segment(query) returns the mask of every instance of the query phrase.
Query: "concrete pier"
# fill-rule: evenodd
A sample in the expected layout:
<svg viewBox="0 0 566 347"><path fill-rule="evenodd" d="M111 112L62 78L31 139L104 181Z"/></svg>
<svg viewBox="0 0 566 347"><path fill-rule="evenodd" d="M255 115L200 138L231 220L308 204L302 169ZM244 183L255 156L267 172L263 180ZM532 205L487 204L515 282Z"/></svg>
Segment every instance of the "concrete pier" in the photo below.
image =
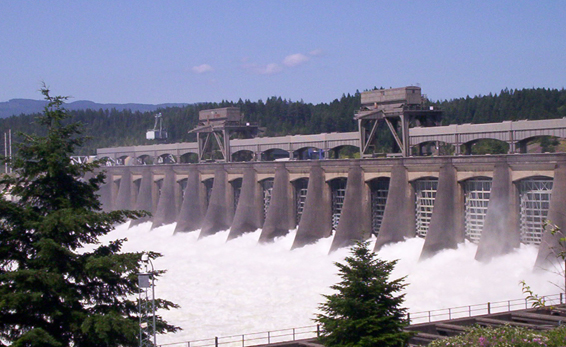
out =
<svg viewBox="0 0 566 347"><path fill-rule="evenodd" d="M204 219L199 237L200 238L212 235L220 231L229 229L231 225L233 217L233 200L227 179L227 174L223 167L220 167L215 170L214 182L207 211Z"/></svg>
<svg viewBox="0 0 566 347"><path fill-rule="evenodd" d="M445 249L456 249L458 244L464 241L463 229L461 228L462 218L458 218L457 212L462 210L460 203L461 200L456 177L456 170L452 164L445 164L440 169L438 187L431 220L428 231L425 238L425 242L421 254L420 259L426 259Z"/></svg>
<svg viewBox="0 0 566 347"><path fill-rule="evenodd" d="M175 173L172 167L167 167L164 173L164 177L161 186L158 203L153 219L152 229L165 225L174 223L176 221L177 213L177 208L175 196L175 184L176 186Z"/></svg>
<svg viewBox="0 0 566 347"><path fill-rule="evenodd" d="M305 245L313 243L322 238L328 237L332 235L331 214L330 193L328 185L325 183L324 172L319 163L315 163L310 170L308 188L304 211L298 227L296 236L292 247L293 249L301 247Z"/></svg>
<svg viewBox="0 0 566 347"><path fill-rule="evenodd" d="M566 223L561 213L566 203L566 154L514 154L516 155L394 158L335 160L312 160L279 162L152 165L105 167L108 183L102 186L99 193L105 209L127 208L129 202L134 209L152 212L155 216L132 221L132 227L144 221L152 221L154 226L177 222L176 232L188 232L202 229L198 237L205 237L222 230L230 230L229 240L262 227L260 242L269 242L293 229L302 212L292 248L297 248L332 235L332 218L339 220L331 249L346 247L354 241L368 238L372 223L380 225L375 251L388 243L401 242L416 235L416 217L420 218L418 225L427 225L425 242L422 252L423 259L447 248L455 248L463 239L464 234L472 232L479 245L476 259L486 261L511 251L520 244L519 220L528 221L530 239L534 240L542 234L542 224L538 235L536 220L540 214L537 206L550 206L549 219L564 230ZM428 202L436 195L432 216L425 209L416 214L416 182L438 176L438 187L426 192ZM473 200L466 200L463 182L477 178L493 180L480 194L490 197L489 203ZM464 230L469 222L464 217L470 203L482 203L481 208L473 210L473 217L482 222L483 230ZM388 178L389 186L385 195L381 192L373 207L371 189L373 180ZM545 235L538 259L548 258L548 250L556 248L556 241ZM273 185L265 199L269 206L264 216L263 181L274 178ZM332 189L338 189L336 197L339 204L333 207ZM553 179L552 200L546 188ZM240 189L238 204L234 205L235 189ZM344 186L336 186L337 179L346 181ZM241 188L233 184L241 179ZM182 199L179 189L185 187ZM526 202L520 206L519 199Z"/></svg>
<svg viewBox="0 0 566 347"><path fill-rule="evenodd" d="M277 237L286 235L289 231L295 227L293 200L293 192L291 184L289 180L289 173L283 164L276 166L271 202L263 226L259 241L260 243L271 242Z"/></svg>
<svg viewBox="0 0 566 347"><path fill-rule="evenodd" d="M261 227L263 217L262 214L262 193L256 178L257 176L255 171L251 165L244 169L242 184L239 200L235 213L234 219L227 239L230 240L240 236L245 233L255 231Z"/></svg>
<svg viewBox="0 0 566 347"><path fill-rule="evenodd" d="M150 167L144 167L142 170L142 175L140 183L135 206L134 210L142 210L153 214L154 210L153 186L154 184L153 179L153 175ZM147 216L131 221L130 226L131 227L138 225L142 223L151 221L152 216Z"/></svg>
<svg viewBox="0 0 566 347"><path fill-rule="evenodd" d="M565 262L560 256L560 252L566 252L566 243L560 239L566 237L566 162L559 162L556 167L549 209L547 218L549 223L543 235L535 265L535 270L539 270L548 269L551 265Z"/></svg>
<svg viewBox="0 0 566 347"><path fill-rule="evenodd" d="M131 194L133 193L132 185L133 187L132 175L129 170L123 170L121 173L120 183L116 199L114 206L114 209L119 210L130 210L134 208L135 200L135 195Z"/></svg>
<svg viewBox="0 0 566 347"><path fill-rule="evenodd" d="M190 232L200 229L207 209L205 198L206 193L203 186L200 181L200 174L196 167L191 167L188 172L187 184L183 195L184 197L182 202L180 211L177 217L177 224L175 229L175 233L180 232Z"/></svg>
<svg viewBox="0 0 566 347"><path fill-rule="evenodd" d="M387 244L401 242L408 238L415 237L415 218L414 195L409 181L406 167L399 163L392 168L388 196L381 226L376 242L374 251L378 252L380 248Z"/></svg>
<svg viewBox="0 0 566 347"><path fill-rule="evenodd" d="M344 204L334 238L329 252L334 251L339 248L353 245L357 241L366 240L369 236L369 229L364 230L364 217L362 208L360 208L363 204L364 196L363 192L364 184L361 167L357 163L350 168L348 175Z"/></svg>
<svg viewBox="0 0 566 347"><path fill-rule="evenodd" d="M483 261L489 261L494 257L506 254L519 246L520 238L520 234L518 230L518 218L516 210L516 197L511 178L511 173L509 165L504 162L499 162L495 164L489 204L484 226L475 259Z"/></svg>

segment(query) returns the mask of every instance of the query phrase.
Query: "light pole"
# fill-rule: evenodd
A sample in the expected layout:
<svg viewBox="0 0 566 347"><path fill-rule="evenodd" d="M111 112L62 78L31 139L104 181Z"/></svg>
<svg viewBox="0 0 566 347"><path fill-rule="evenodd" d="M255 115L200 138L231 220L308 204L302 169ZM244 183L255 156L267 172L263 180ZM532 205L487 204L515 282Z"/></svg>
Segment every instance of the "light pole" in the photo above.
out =
<svg viewBox="0 0 566 347"><path fill-rule="evenodd" d="M141 347L151 346L152 347L156 346L156 327L155 304L155 290L154 288L155 272L152 261L149 257L148 253L144 253L141 258L143 269L138 275L138 283L140 288L139 295L139 316L140 334L139 339ZM151 272L149 271L149 267L151 267Z"/></svg>

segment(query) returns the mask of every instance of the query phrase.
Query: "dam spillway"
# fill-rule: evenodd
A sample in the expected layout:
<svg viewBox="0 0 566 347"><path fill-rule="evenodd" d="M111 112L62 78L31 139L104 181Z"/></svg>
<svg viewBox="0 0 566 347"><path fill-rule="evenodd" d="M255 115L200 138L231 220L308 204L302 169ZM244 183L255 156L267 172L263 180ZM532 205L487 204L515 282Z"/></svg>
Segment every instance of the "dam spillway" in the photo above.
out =
<svg viewBox="0 0 566 347"><path fill-rule="evenodd" d="M192 232L200 229L200 239L229 228L231 238L262 228L261 242L268 242L297 228L293 249L335 234L332 250L377 235L376 249L386 244L417 236L426 239L421 256L428 256L447 248L454 248L465 239L478 243L476 259L485 260L506 253L524 243L541 245L538 264L547 261L554 241L544 240L543 225L547 218L563 230L566 226L561 213L565 202L566 184L561 178L566 167L566 154L514 154L510 155L392 158L266 162L175 164L103 167L107 175L107 184L100 189L101 200L106 210L137 208L151 212L154 227L177 222L176 232Z"/></svg>

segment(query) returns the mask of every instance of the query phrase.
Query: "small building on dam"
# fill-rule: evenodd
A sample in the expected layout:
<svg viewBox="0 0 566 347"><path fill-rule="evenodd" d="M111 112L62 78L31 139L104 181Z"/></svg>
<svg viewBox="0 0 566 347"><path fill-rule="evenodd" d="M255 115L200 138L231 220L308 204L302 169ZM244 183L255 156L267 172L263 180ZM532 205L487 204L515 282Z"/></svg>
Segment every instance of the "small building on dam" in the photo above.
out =
<svg viewBox="0 0 566 347"><path fill-rule="evenodd" d="M197 129L198 143L169 144L98 149L98 157L107 159L107 181L99 193L105 210L138 209L152 212L151 219L133 221L132 225L150 221L153 228L177 222L175 232L200 232L199 238L229 229L229 240L261 228L260 242L269 242L297 228L293 249L334 235L331 251L377 235L376 250L389 243L399 242L411 237L425 238L421 258L429 257L444 249L455 248L466 239L479 245L475 259L486 260L510 252L522 243L539 245L536 267L555 261L560 235L547 232L551 229L566 230L566 153L527 154L519 152L527 138L550 135L565 138L566 124L565 120L505 122L494 125L473 125L447 128L435 126L439 110L419 108L420 87L409 87L394 89L399 97L382 98L365 95L373 104L363 104L363 109L356 115L360 132L262 138L252 138L257 128L244 122L234 110L227 111L226 123L222 123L222 111L206 110ZM409 156L415 140L453 142L462 148L482 137L509 141L510 154L496 155ZM376 157L369 154L378 122L386 122L396 138L400 155L393 157ZM327 153L335 153L345 146L358 147L362 159L334 159ZM249 139L230 140L230 130L253 134ZM246 161L233 161L233 153L249 151ZM274 160L274 150L288 154L286 160ZM219 160L209 153L207 147L222 152ZM195 163L188 162L189 153L198 156ZM403 93L415 93L413 88L418 88L418 98ZM409 124L417 124L422 126L409 129ZM210 147L212 139L218 142Z"/></svg>

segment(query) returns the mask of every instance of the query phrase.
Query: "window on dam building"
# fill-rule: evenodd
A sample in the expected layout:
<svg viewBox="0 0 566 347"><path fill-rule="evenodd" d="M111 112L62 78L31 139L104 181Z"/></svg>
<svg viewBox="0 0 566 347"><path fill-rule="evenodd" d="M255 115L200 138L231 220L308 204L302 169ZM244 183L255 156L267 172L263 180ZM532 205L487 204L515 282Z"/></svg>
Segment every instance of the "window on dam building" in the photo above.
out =
<svg viewBox="0 0 566 347"><path fill-rule="evenodd" d="M487 212L491 189L492 182L491 178L472 178L463 182L464 198L464 217L465 237L472 242L477 243L479 242L483 228Z"/></svg>
<svg viewBox="0 0 566 347"><path fill-rule="evenodd" d="M528 244L540 244L544 227L544 223L547 217L550 203L551 193L553 185L553 179L546 177L535 177L522 180L518 183L520 202L520 220L521 242Z"/></svg>
<svg viewBox="0 0 566 347"><path fill-rule="evenodd" d="M294 182L295 206L296 225L298 226L302 216L305 204L307 194L308 182L308 178L301 178L294 181Z"/></svg>
<svg viewBox="0 0 566 347"><path fill-rule="evenodd" d="M265 220L271 201L272 193L273 189L274 179L272 178L268 178L262 181L261 180L261 184L263 192L263 204L264 220Z"/></svg>
<svg viewBox="0 0 566 347"><path fill-rule="evenodd" d="M373 180L369 182L371 194L371 211L372 233L377 236L379 232L383 218L386 203L389 189L390 178L381 177Z"/></svg>
<svg viewBox="0 0 566 347"><path fill-rule="evenodd" d="M211 179L208 179L203 182L205 187L206 193L206 205L208 208L211 199L212 189L214 181L214 178L209 178Z"/></svg>
<svg viewBox="0 0 566 347"><path fill-rule="evenodd" d="M238 204L241 192L242 184L242 178L238 178L231 181L231 183L233 191L233 205L234 211L236 211Z"/></svg>
<svg viewBox="0 0 566 347"><path fill-rule="evenodd" d="M344 202L346 190L347 178L338 178L330 181L330 185L332 194L332 229L336 230L338 225Z"/></svg>
<svg viewBox="0 0 566 347"><path fill-rule="evenodd" d="M438 178L424 178L416 181L413 183L415 194L416 235L420 237L425 237L428 231L431 219L438 186Z"/></svg>

